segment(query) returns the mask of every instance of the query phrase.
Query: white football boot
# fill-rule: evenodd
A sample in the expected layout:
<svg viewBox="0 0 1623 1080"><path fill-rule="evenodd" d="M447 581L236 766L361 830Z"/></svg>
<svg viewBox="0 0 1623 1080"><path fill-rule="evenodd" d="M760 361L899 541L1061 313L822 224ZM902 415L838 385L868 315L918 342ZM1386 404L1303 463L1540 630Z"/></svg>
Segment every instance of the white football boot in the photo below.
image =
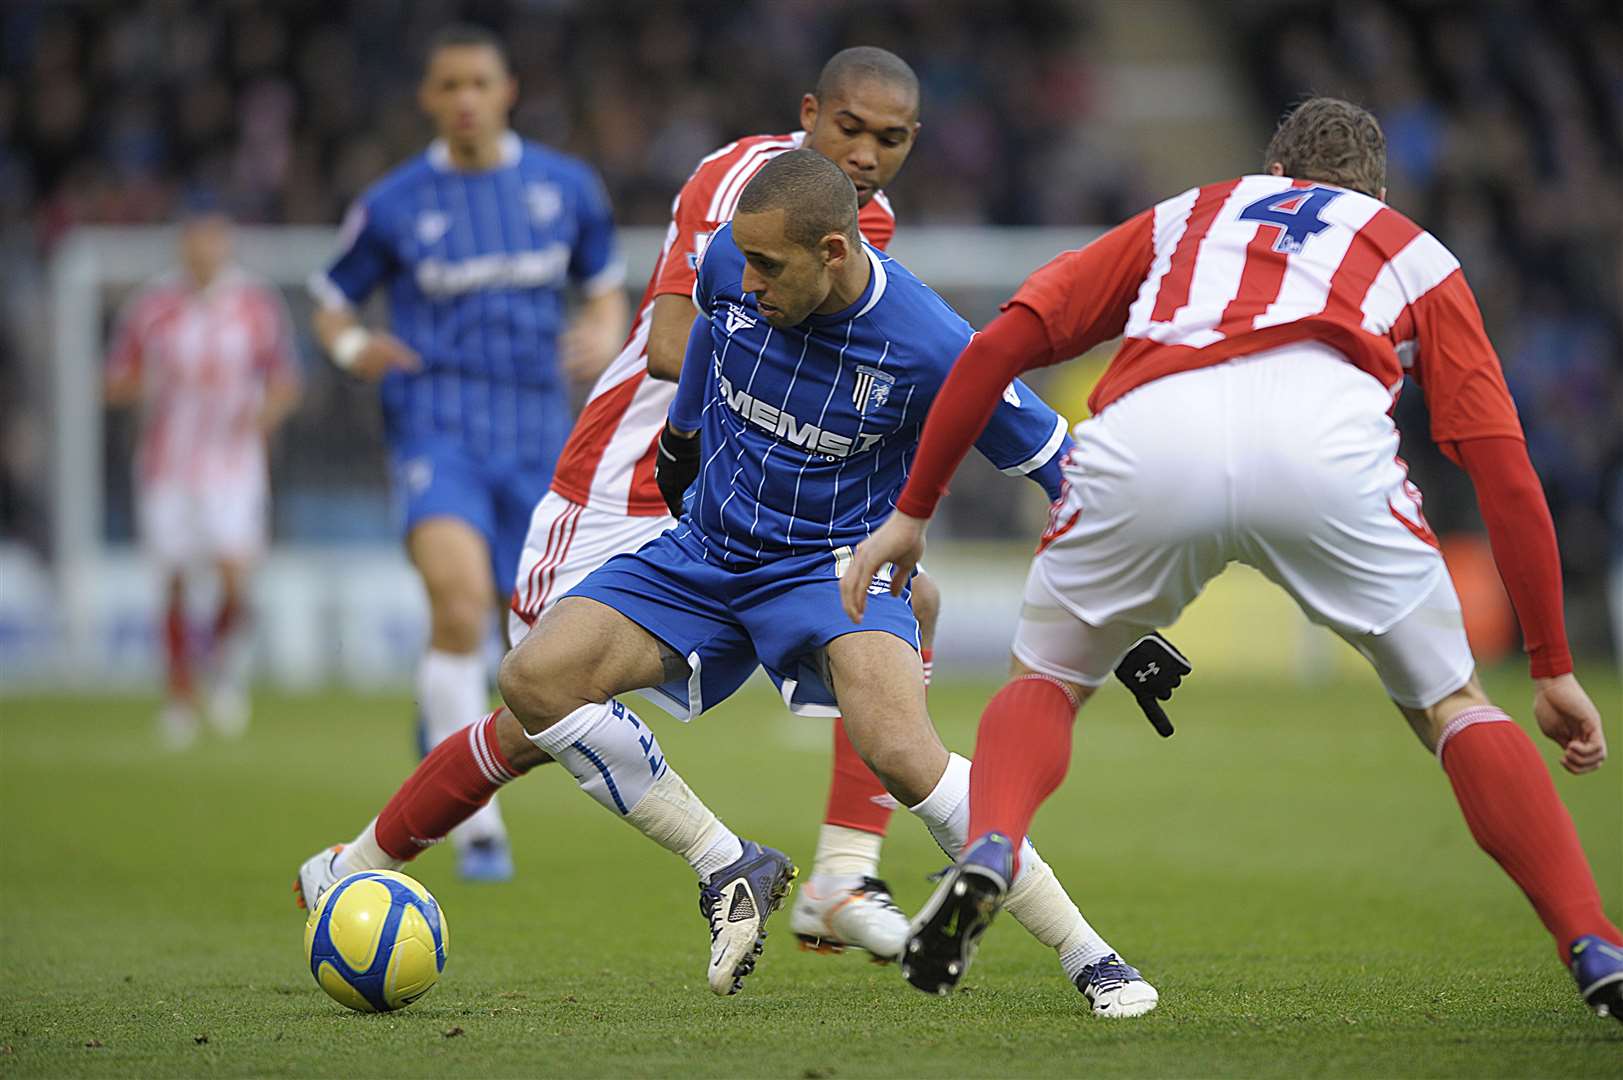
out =
<svg viewBox="0 0 1623 1080"><path fill-rule="evenodd" d="M743 988L743 979L752 973L764 948L766 919L781 905L798 870L784 853L745 839L741 857L700 884L700 911L708 923L711 943L707 981L714 994L730 996Z"/></svg>
<svg viewBox="0 0 1623 1080"><path fill-rule="evenodd" d="M1137 969L1112 954L1097 962L1084 967L1073 980L1076 987L1091 1003L1093 1013L1098 1016L1116 1018L1129 1018L1146 1014L1158 1006L1158 991L1146 981Z"/></svg>
<svg viewBox="0 0 1623 1080"><path fill-rule="evenodd" d="M887 963L899 957L908 939L909 920L895 903L885 882L871 877L815 875L800 888L791 910L791 929L799 940L802 949L827 955L840 953L849 947L865 949L876 963Z"/></svg>
<svg viewBox="0 0 1623 1080"><path fill-rule="evenodd" d="M340 844L324 849L307 859L300 867L293 886L296 907L313 910L319 902L322 895L339 879L333 867L337 857L345 845Z"/></svg>

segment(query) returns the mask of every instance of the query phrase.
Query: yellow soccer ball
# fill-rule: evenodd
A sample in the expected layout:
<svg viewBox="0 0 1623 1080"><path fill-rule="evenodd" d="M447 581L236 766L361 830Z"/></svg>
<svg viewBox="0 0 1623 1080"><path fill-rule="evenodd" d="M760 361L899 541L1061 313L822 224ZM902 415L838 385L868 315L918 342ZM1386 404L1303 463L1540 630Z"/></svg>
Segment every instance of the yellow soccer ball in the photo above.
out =
<svg viewBox="0 0 1623 1080"><path fill-rule="evenodd" d="M304 938L306 957L312 974L325 993L346 1007L363 1012L386 1012L406 1007L426 993L436 983L445 965L448 941L447 926L438 903L423 885L406 875L391 871L360 871L340 879L325 892L307 919Z"/></svg>

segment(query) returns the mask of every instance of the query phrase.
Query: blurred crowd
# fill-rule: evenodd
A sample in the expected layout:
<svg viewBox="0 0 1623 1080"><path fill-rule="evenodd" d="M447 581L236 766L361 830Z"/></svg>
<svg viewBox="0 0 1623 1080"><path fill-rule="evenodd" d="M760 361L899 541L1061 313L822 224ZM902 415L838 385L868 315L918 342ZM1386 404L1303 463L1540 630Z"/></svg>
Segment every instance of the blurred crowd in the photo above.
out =
<svg viewBox="0 0 1623 1080"><path fill-rule="evenodd" d="M959 0L689 2L684 4L567 2L454 3L383 0L104 0L72 4L18 2L3 5L5 75L0 78L0 198L10 215L27 215L45 245L73 223L166 221L189 188L205 187L244 221L328 223L373 179L426 144L428 134L414 101L420 48L431 31L460 15L502 31L523 95L513 122L521 133L583 156L601 169L625 224L664 224L672 195L700 157L736 135L796 128L798 102L828 55L852 41L888 46L912 59L923 82L928 132L897 193L913 220L1029 224L1056 201L1092 219L1117 207L1077 206L1063 177L1042 166L1055 132L1084 119L1088 103L1086 69L1076 61L1078 6L1045 0L1004 7Z"/></svg>
<svg viewBox="0 0 1623 1080"><path fill-rule="evenodd" d="M1339 3L1314 11L1296 3L1247 3L1237 21L1265 104L1279 112L1307 90L1358 99L1379 114L1389 142L1389 202L1424 224L1459 256L1498 350L1557 523L1571 599L1579 608L1600 606L1607 565L1623 565L1623 7L1577 0L1515 0L1491 4L1409 3ZM1441 529L1468 525L1475 509L1462 473L1439 466L1425 438L1425 415L1416 394L1399 403L1406 450L1428 492L1427 511Z"/></svg>
<svg viewBox="0 0 1623 1080"><path fill-rule="evenodd" d="M460 0L7 0L0 16L0 262L34 267L73 224L164 222L200 191L245 222L334 224L353 195L429 139L413 99L422 41L447 20L472 19L504 33L521 88L517 130L590 159L604 174L623 224L663 224L672 194L700 156L735 135L794 128L797 102L830 52L856 42L889 46L915 64L923 84L924 128L914 158L892 189L903 223L1068 224L1115 221L1163 193L1144 190L1127 155L1080 134L1098 121L1102 56L1089 45L1094 18L1110 0L684 0ZM1391 154L1390 201L1429 227L1460 256L1500 351L1554 507L1575 592L1594 588L1623 543L1623 9L1599 0L1502 0L1496 4L1384 0L1245 0L1204 9L1221 41L1212 54L1243 66L1258 108L1244 123L1263 139L1270 118L1308 91L1341 94L1370 105L1385 123ZM15 327L0 331L0 535L16 536L39 511L19 477L24 421ZM1442 526L1469 525L1473 504L1458 472L1426 467L1423 439L1413 447ZM1425 430L1412 393L1399 414L1408 433ZM1195 4L1142 4L1145 13Z"/></svg>

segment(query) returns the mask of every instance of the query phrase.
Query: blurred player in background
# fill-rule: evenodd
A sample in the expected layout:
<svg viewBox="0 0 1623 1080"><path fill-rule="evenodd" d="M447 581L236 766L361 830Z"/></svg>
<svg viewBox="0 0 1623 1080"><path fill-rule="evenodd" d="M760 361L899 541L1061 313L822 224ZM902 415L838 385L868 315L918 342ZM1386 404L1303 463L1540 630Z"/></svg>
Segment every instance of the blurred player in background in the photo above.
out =
<svg viewBox="0 0 1623 1080"><path fill-rule="evenodd" d="M711 236L731 219L742 190L760 169L780 154L804 145L838 164L857 189L862 237L883 251L895 233L895 216L882 189L896 176L913 146L919 125L919 81L903 59L881 48L858 47L840 51L825 64L814 90L801 99L801 132L745 137L705 157L677 195L663 249L638 311L630 340L598 381L564 450L547 497L535 508L513 596L510 634L514 643L559 599L611 556L636 549L674 524L654 478L657 437L664 425L694 318L695 268ZM899 953L907 926L878 873L880 846L895 804L853 749L841 720L834 721L834 769L813 872L796 895L792 927L808 946L831 952L852 944L885 958ZM912 596L920 626L927 681L939 601L933 581L920 577Z"/></svg>
<svg viewBox="0 0 1623 1080"><path fill-rule="evenodd" d="M286 304L275 288L232 263L232 229L226 217L211 210L189 218L179 231L181 265L135 293L120 318L106 372L105 395L108 405L140 409L140 431L134 466L139 533L144 547L162 569L166 598L163 638L167 669L167 696L159 718L159 734L169 747L184 748L198 736L200 703L215 728L225 735L242 735L250 720L248 686L251 643L247 593L249 576L267 539L268 483L267 440L295 407L299 396L298 366ZM201 656L194 656L186 606L187 573L206 567L218 573L219 601ZM206 704L200 702L196 659L207 672Z"/></svg>
<svg viewBox="0 0 1623 1080"><path fill-rule="evenodd" d="M1063 254L1033 274L959 361L935 403L897 513L860 547L844 588L848 614L859 618L868 596L855 582L894 560L900 583L921 555L926 524L950 476L1018 373L1074 357L1119 334L1126 337L1094 394L1065 467L1067 488L1034 559L1013 650L1015 675L982 714L971 782L969 844L917 921L909 947L919 988L941 993L957 983L1004 895L1032 815L1067 773L1075 714L1141 633L1168 624L1229 561L1249 563L1288 591L1312 620L1332 628L1371 661L1391 698L1447 774L1473 836L1526 893L1592 1008L1623 1020L1623 938L1607 917L1574 826L1531 739L1480 688L1455 592L1402 461L1389 411L1406 374L1425 394L1435 441L1473 479L1500 573L1521 620L1535 685L1534 716L1573 774L1597 769L1607 754L1599 713L1575 678L1566 640L1556 534L1500 366L1456 257L1428 233L1385 204L1386 141L1373 115L1342 100L1308 99L1283 121L1265 153L1266 172L1190 190L1136 216L1084 249Z"/></svg>
<svg viewBox="0 0 1623 1080"><path fill-rule="evenodd" d="M364 379L379 381L397 499L402 509L407 551L425 586L431 610L430 641L418 671L417 693L426 746L435 745L487 709L488 687L482 645L502 592L513 579L531 511L544 494L571 423L567 382L596 378L624 338L627 313L610 209L601 181L586 164L520 138L507 126L517 89L498 38L478 27L452 26L432 39L418 99L439 133L426 152L387 175L362 195L343 224L340 255L312 281L317 337L338 367ZM494 801L456 833L460 874L469 880L506 880L513 873L504 828ZM364 328L355 308L380 286L387 288L391 332ZM582 298L571 318L567 293L572 285Z"/></svg>

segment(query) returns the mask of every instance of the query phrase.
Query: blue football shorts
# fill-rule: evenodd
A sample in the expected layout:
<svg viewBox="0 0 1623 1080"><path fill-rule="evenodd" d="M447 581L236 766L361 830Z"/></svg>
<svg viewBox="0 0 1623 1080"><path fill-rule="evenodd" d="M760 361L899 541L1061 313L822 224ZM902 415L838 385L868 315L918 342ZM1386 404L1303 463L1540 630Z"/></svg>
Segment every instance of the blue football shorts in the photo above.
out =
<svg viewBox="0 0 1623 1080"><path fill-rule="evenodd" d="M617 610L688 660L689 675L643 692L678 719L688 720L729 697L760 666L767 670L791 711L802 716L839 716L823 648L833 639L863 630L889 632L917 649L920 637L907 590L902 597L891 596L877 579L862 624L854 624L842 610L838 575L850 552L824 551L742 566L706 560L702 543L686 520L633 552L613 557L566 595L590 598Z"/></svg>
<svg viewBox="0 0 1623 1080"><path fill-rule="evenodd" d="M449 440L414 439L397 445L390 451L396 511L403 536L425 519L448 516L466 522L485 538L490 554L493 579L498 597L506 595L513 582L534 508L550 487L552 467L497 460L483 460L460 444Z"/></svg>

